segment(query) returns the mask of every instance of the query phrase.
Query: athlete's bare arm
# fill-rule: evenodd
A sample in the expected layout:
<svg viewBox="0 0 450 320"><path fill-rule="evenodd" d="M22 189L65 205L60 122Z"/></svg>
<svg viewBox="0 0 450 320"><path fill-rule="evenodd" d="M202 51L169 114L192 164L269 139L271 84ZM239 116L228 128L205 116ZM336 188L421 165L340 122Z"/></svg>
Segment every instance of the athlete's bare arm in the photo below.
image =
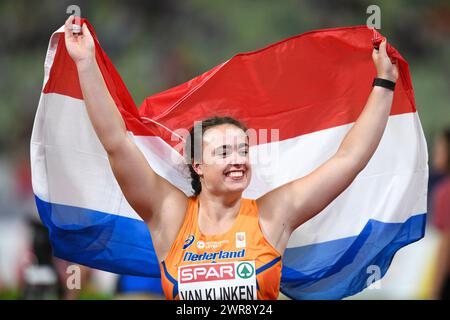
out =
<svg viewBox="0 0 450 320"><path fill-rule="evenodd" d="M95 47L93 39L86 25L82 26L82 35L73 35L71 29L72 15L65 23L65 39L67 51L76 64L84 100L90 120L100 141L107 153L112 170L121 189L127 200L133 208L149 225L157 256L164 256L167 248L174 240L184 217L184 213L187 205L187 198L185 194L166 180L154 172L141 152L128 135L125 124L108 90L95 58Z"/></svg>
<svg viewBox="0 0 450 320"><path fill-rule="evenodd" d="M351 184L359 172L363 170L376 150L385 129L390 112L393 99L393 91L382 87L374 86L362 113L344 138L336 154L314 171L308 175L284 185L266 194L257 200L260 213L261 225L267 237L280 251L284 251L291 233L299 226L313 217L321 211ZM382 41L379 51L374 50L372 56L379 78L387 79L395 82L398 77L398 70L396 65L392 63L386 52L386 42Z"/></svg>

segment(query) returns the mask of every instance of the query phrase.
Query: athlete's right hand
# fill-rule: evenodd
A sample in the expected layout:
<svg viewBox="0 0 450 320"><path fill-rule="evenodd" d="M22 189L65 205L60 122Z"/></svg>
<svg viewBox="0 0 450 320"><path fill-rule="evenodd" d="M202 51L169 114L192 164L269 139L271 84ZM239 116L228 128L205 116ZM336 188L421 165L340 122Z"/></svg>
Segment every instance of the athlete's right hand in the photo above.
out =
<svg viewBox="0 0 450 320"><path fill-rule="evenodd" d="M74 21L74 16L72 15L65 21L65 42L67 51L73 60L77 65L85 63L89 63L95 60L95 47L93 38L88 29L86 24L82 24L82 32L78 34L73 34L72 29L72 24Z"/></svg>

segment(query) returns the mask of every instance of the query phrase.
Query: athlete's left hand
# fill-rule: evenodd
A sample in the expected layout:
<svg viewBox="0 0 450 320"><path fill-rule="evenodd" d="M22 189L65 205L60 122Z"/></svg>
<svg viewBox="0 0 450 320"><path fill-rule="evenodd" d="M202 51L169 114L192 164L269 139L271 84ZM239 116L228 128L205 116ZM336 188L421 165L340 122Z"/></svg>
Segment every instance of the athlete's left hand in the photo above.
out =
<svg viewBox="0 0 450 320"><path fill-rule="evenodd" d="M379 50L374 49L372 55L373 60L377 71L377 77L389 80L395 82L396 82L399 76L397 63L396 59L393 63L387 53L386 48L387 42L385 38L379 45Z"/></svg>

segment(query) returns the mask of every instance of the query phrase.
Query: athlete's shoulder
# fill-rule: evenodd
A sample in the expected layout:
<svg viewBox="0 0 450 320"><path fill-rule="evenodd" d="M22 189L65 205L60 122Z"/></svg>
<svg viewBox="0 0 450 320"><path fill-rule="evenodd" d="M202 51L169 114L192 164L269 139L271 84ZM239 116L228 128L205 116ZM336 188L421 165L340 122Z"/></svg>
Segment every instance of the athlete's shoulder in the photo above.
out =
<svg viewBox="0 0 450 320"><path fill-rule="evenodd" d="M242 211L243 212L247 215L253 215L257 216L258 214L258 207L255 199L248 198L242 197L241 200L241 205L244 207Z"/></svg>

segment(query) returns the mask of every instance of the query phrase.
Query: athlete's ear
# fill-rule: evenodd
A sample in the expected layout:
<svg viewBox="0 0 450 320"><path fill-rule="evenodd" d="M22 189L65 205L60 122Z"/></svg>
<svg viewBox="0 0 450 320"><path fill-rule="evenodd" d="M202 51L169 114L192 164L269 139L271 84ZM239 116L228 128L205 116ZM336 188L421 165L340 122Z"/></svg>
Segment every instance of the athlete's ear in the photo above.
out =
<svg viewBox="0 0 450 320"><path fill-rule="evenodd" d="M201 177L203 176L202 165L199 163L193 162L192 165L193 168L196 173Z"/></svg>

